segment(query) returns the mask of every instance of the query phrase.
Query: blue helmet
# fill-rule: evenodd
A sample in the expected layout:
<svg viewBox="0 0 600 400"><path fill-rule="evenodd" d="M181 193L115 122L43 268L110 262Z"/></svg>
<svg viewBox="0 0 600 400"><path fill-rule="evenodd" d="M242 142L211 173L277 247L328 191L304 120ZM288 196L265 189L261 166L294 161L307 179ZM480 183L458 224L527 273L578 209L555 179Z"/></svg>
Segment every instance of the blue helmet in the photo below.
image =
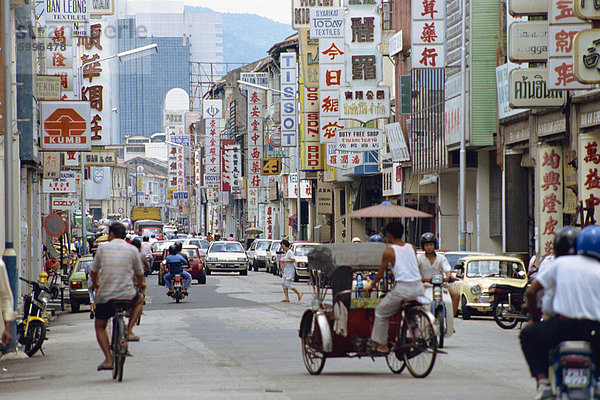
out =
<svg viewBox="0 0 600 400"><path fill-rule="evenodd" d="M379 242L383 243L385 242L384 238L380 235L379 234L375 234L371 236L369 240L371 241L369 242Z"/></svg>
<svg viewBox="0 0 600 400"><path fill-rule="evenodd" d="M583 255L589 256L594 258L600 261L600 226L595 225L591 225L582 229L580 233L577 238L577 253Z"/></svg>

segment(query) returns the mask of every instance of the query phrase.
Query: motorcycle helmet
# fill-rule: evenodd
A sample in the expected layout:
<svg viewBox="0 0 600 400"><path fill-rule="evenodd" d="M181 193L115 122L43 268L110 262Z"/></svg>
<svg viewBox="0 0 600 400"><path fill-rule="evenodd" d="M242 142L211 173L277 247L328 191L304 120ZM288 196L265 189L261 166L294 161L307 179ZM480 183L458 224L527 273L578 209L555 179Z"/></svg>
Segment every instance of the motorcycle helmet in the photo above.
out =
<svg viewBox="0 0 600 400"><path fill-rule="evenodd" d="M176 251L181 253L183 246L182 242L178 241L180 242L177 242L173 245L176 247Z"/></svg>
<svg viewBox="0 0 600 400"><path fill-rule="evenodd" d="M436 237L433 233L429 232L425 232L427 233L422 234L421 239L421 248L424 248L424 245L427 243L433 243L436 248L437 241Z"/></svg>
<svg viewBox="0 0 600 400"><path fill-rule="evenodd" d="M591 225L582 229L577 238L577 254L589 256L594 258L600 261L600 226Z"/></svg>
<svg viewBox="0 0 600 400"><path fill-rule="evenodd" d="M579 230L572 226L565 226L559 230L556 234L554 238L553 245L555 256L558 257L568 255L573 255L577 253L576 242L577 244L577 238L579 234Z"/></svg>
<svg viewBox="0 0 600 400"><path fill-rule="evenodd" d="M375 234L370 237L370 242L374 242L383 243L385 242L384 238L380 235L379 234Z"/></svg>
<svg viewBox="0 0 600 400"><path fill-rule="evenodd" d="M169 250L169 255L176 255L177 253L177 247L174 243L174 245L169 246L168 252Z"/></svg>
<svg viewBox="0 0 600 400"><path fill-rule="evenodd" d="M353 237L352 239L352 243L361 243L361 239L358 237Z"/></svg>

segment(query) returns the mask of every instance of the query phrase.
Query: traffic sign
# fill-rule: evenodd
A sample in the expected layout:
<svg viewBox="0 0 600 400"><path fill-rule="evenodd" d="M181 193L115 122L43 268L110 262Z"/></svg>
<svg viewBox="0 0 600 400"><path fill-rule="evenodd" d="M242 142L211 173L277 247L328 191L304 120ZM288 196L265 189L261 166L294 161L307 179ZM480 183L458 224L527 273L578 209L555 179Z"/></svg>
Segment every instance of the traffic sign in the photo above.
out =
<svg viewBox="0 0 600 400"><path fill-rule="evenodd" d="M66 230L67 225L64 219L57 213L53 213L45 217L43 224L45 230L47 234L53 237L60 237Z"/></svg>
<svg viewBox="0 0 600 400"><path fill-rule="evenodd" d="M274 175L279 175L281 172L281 165L282 167L281 159L277 158L261 158L261 176Z"/></svg>
<svg viewBox="0 0 600 400"><path fill-rule="evenodd" d="M280 148L281 146L281 134L276 132L277 133L272 133L269 137L269 144L274 148Z"/></svg>

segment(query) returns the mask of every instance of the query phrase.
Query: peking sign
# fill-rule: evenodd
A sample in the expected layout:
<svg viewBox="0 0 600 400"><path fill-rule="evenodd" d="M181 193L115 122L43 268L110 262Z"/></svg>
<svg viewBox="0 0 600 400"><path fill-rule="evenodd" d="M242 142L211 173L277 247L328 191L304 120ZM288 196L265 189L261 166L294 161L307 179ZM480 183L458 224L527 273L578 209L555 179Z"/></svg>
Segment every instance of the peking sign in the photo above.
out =
<svg viewBox="0 0 600 400"><path fill-rule="evenodd" d="M49 101L45 102L41 102L41 149L52 151L83 151L90 150L91 146L90 129L90 103L79 101Z"/></svg>

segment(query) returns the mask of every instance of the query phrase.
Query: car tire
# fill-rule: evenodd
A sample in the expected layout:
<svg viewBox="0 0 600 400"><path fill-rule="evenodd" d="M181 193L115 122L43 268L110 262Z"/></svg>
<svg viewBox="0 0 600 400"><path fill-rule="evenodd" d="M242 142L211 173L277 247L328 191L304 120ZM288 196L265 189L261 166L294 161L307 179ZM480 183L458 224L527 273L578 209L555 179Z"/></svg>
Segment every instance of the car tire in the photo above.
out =
<svg viewBox="0 0 600 400"><path fill-rule="evenodd" d="M76 301L72 300L71 300L70 304L71 308L71 312L74 313L78 313L80 310L80 303Z"/></svg>
<svg viewBox="0 0 600 400"><path fill-rule="evenodd" d="M205 268L205 274L207 275L211 275L211 273L210 268L209 270L206 266Z"/></svg>
<svg viewBox="0 0 600 400"><path fill-rule="evenodd" d="M254 263L254 267L253 268L256 273L259 269L259 268L258 264Z"/></svg>
<svg viewBox="0 0 600 400"><path fill-rule="evenodd" d="M463 320L468 320L471 318L471 314L472 312L470 308L466 306L467 302L467 300L465 296L462 296L461 301L461 315Z"/></svg>
<svg viewBox="0 0 600 400"><path fill-rule="evenodd" d="M164 277L159 271L158 278L158 285L160 286L164 286L165 284Z"/></svg>
<svg viewBox="0 0 600 400"><path fill-rule="evenodd" d="M248 270L249 268L246 269L241 271L240 270L240 274L241 276L246 275L248 274Z"/></svg>
<svg viewBox="0 0 600 400"><path fill-rule="evenodd" d="M199 284L206 284L206 274L204 273L200 275L197 281L198 281Z"/></svg>

